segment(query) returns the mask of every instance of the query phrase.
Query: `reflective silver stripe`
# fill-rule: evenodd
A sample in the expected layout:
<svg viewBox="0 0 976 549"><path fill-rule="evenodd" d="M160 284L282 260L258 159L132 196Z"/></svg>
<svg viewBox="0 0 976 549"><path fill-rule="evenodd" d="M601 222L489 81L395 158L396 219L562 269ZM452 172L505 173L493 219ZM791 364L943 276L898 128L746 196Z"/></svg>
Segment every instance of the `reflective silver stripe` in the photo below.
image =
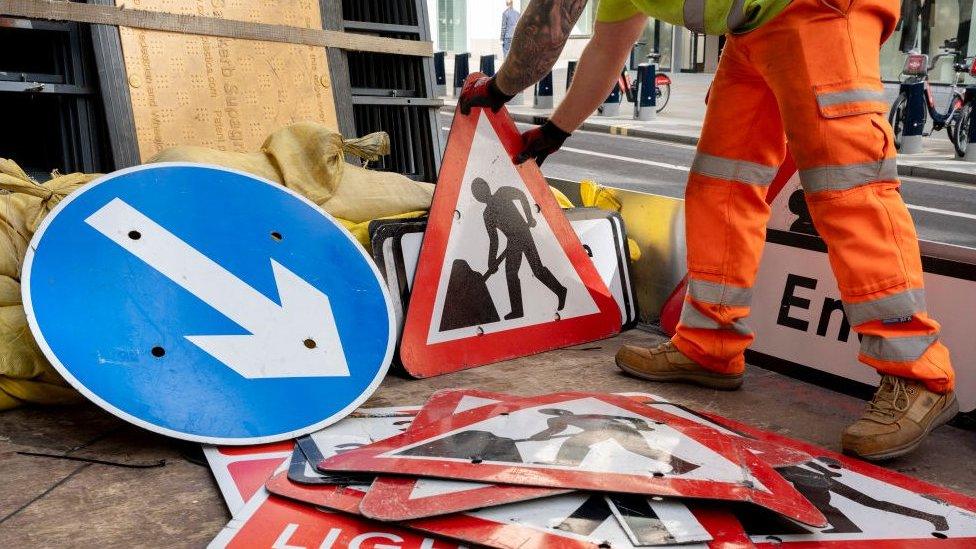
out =
<svg viewBox="0 0 976 549"><path fill-rule="evenodd" d="M773 180L779 168L746 161L724 158L699 152L696 155L690 171L703 175L725 180L763 186L769 185Z"/></svg>
<svg viewBox="0 0 976 549"><path fill-rule="evenodd" d="M878 91L870 89L857 89L834 92L823 93L817 95L817 102L821 108L833 106L846 103L863 102L880 102L885 103L886 98L884 91Z"/></svg>
<svg viewBox="0 0 976 549"><path fill-rule="evenodd" d="M878 320L882 321L910 317L917 313L924 312L926 308L925 292L922 288L903 292L875 300L857 303L844 303L844 307L849 323L853 326L858 326L867 322Z"/></svg>
<svg viewBox="0 0 976 549"><path fill-rule="evenodd" d="M683 305L682 312L680 316L679 323L684 326L690 328L717 330L732 330L742 335L749 336L753 335L751 328L742 320L738 321L727 327L720 324L711 318L705 315L692 304L686 301Z"/></svg>
<svg viewBox="0 0 976 549"><path fill-rule="evenodd" d="M683 8L683 14L684 26L695 32L701 33L705 33L705 4L706 0L685 0Z"/></svg>
<svg viewBox="0 0 976 549"><path fill-rule="evenodd" d="M911 362L919 359L932 344L938 340L938 335L930 335L886 338L872 335L867 335L862 338L860 350L863 355L880 360L896 362Z"/></svg>
<svg viewBox="0 0 976 549"><path fill-rule="evenodd" d="M707 303L731 306L746 306L750 305L752 296L752 289L725 285L713 282L691 279L689 283L688 289L690 297L698 301Z"/></svg>
<svg viewBox="0 0 976 549"><path fill-rule="evenodd" d="M734 0L728 14L726 23L728 31L734 32L742 25L746 22L746 17L744 11L745 0Z"/></svg>
<svg viewBox="0 0 976 549"><path fill-rule="evenodd" d="M836 166L828 166L799 170L801 183L805 191L809 193L832 190L845 190L875 182L884 181L896 181L898 177L896 159L892 158L874 162Z"/></svg>
<svg viewBox="0 0 976 549"><path fill-rule="evenodd" d="M686 301L683 305L682 311L679 320L680 324L690 328L709 329L717 330L723 328L720 324L705 315L692 304Z"/></svg>

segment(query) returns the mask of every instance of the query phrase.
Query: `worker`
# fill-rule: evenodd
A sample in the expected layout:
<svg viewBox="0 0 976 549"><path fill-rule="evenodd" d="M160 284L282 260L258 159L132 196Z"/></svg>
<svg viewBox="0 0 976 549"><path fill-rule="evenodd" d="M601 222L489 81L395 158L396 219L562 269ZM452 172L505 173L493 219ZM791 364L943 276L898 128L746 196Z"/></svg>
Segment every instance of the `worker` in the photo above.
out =
<svg viewBox="0 0 976 549"><path fill-rule="evenodd" d="M755 338L746 321L770 212L765 193L789 150L796 161L814 226L825 241L848 319L861 338L859 360L882 374L880 385L862 417L844 431L840 443L846 452L868 459L886 459L913 451L931 430L949 421L958 411L949 352L940 341L940 325L927 315L919 249L914 224L899 193L893 132L884 116L887 108L880 72L880 47L895 29L900 4L893 0L604 0L599 3L593 37L581 55L571 88L548 122L523 134L523 147L514 160L545 160L605 100L649 16L700 32L728 36L711 89L704 125L686 189L688 293L674 338L652 349L625 345L616 356L618 366L631 375L654 381L693 383L716 389L738 389L743 382L744 352ZM586 1L582 0L532 0L518 26L510 55L495 77L468 81L458 104L463 113L476 106L497 110L511 97L550 71Z"/></svg>

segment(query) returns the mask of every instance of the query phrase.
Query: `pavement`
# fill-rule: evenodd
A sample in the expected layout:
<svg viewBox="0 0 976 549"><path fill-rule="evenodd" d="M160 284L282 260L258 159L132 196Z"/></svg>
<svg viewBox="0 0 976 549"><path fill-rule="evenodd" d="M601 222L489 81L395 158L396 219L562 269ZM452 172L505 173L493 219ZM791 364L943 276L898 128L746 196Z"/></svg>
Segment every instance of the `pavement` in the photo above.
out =
<svg viewBox="0 0 976 549"><path fill-rule="evenodd" d="M637 121L633 119L633 104L624 102L615 116L592 116L581 126L582 130L685 144L696 145L701 131L705 112L705 97L714 75L693 73L670 74L673 81L670 101L654 121ZM976 163L958 159L945 132L941 131L923 139L923 153L914 155L899 155L899 175L911 176L976 185ZM509 105L509 112L517 122L537 124L545 120L552 110L532 108L534 97L529 89ZM565 94L565 69L559 69L554 72L554 102L557 106ZM896 85L888 84L886 88L889 102L893 102L899 90ZM453 108L457 98L445 97L445 104ZM944 101L936 90L936 101L941 105ZM453 81L452 75L448 74L447 82Z"/></svg>
<svg viewBox="0 0 976 549"><path fill-rule="evenodd" d="M0 477L5 480L0 496L0 547L98 547L103 549L141 547L203 547L231 519L208 468L193 462L201 457L198 445L180 442L133 427L90 404L69 407L31 407L0 413ZM636 329L611 339L423 380L410 380L390 374L366 406L420 405L438 389L470 387L521 395L580 390L608 392L652 392L670 400L838 451L840 431L862 413L864 401L750 365L747 370L743 391L723 392L689 386L649 383L622 374L613 366L613 355L621 344L654 345L663 337ZM949 426L936 430L914 454L886 463L887 468L976 497L976 468L971 467L971 457L976 451L976 440L969 431ZM64 454L134 465L152 465L165 458L165 465L151 468L135 468L24 455L18 452Z"/></svg>

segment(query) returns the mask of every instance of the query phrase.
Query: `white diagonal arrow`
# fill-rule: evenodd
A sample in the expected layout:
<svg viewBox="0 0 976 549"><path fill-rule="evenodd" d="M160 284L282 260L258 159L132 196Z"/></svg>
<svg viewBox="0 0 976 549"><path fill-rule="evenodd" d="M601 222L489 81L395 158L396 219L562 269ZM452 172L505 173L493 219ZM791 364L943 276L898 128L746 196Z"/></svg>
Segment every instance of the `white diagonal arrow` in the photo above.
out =
<svg viewBox="0 0 976 549"><path fill-rule="evenodd" d="M277 304L119 198L115 198L85 220L88 224L174 282L248 331L251 335L208 335L186 336L188 340L246 378L259 378L349 376L349 371L328 296L274 260L270 260L281 304Z"/></svg>

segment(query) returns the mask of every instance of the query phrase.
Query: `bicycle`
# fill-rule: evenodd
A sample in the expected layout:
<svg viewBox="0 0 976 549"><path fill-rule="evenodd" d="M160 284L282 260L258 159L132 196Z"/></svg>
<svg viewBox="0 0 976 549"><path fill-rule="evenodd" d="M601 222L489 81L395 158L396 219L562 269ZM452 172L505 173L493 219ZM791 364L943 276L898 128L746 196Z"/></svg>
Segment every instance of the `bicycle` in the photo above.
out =
<svg viewBox="0 0 976 549"><path fill-rule="evenodd" d="M900 150L906 124L906 113L908 102L908 86L924 82L926 97L926 115L932 119L932 129L925 136L945 129L957 153L961 155L960 146L958 127L961 117L961 110L965 105L965 97L960 88L963 82L964 74L971 69L966 63L954 63L953 68L956 73L956 77L950 89L950 97L945 113L940 113L936 104L928 75L944 57L956 57L960 54L955 38L946 41L940 52L929 62L929 56L916 51L908 52L902 74L902 89L890 108L888 119L894 131L896 149Z"/></svg>
<svg viewBox="0 0 976 549"><path fill-rule="evenodd" d="M636 78L630 79L629 72L625 66L618 77L618 85L628 101L634 104L634 115L635 119L638 117L640 108L638 94L639 84ZM655 76L656 89L655 110L659 113L665 108L670 98L672 81L668 75L663 73L657 73ZM652 61L656 63L660 61L661 54L655 52L650 54L646 57L648 61ZM639 42L634 46L641 46L646 44Z"/></svg>
<svg viewBox="0 0 976 549"><path fill-rule="evenodd" d="M968 93L964 95L965 101L958 114L958 120L956 128L956 137L954 141L954 146L958 157L964 157L968 146L970 131L973 125L976 124L976 85L971 85L967 87ZM971 76L976 78L976 57L966 59L969 63L968 71Z"/></svg>

